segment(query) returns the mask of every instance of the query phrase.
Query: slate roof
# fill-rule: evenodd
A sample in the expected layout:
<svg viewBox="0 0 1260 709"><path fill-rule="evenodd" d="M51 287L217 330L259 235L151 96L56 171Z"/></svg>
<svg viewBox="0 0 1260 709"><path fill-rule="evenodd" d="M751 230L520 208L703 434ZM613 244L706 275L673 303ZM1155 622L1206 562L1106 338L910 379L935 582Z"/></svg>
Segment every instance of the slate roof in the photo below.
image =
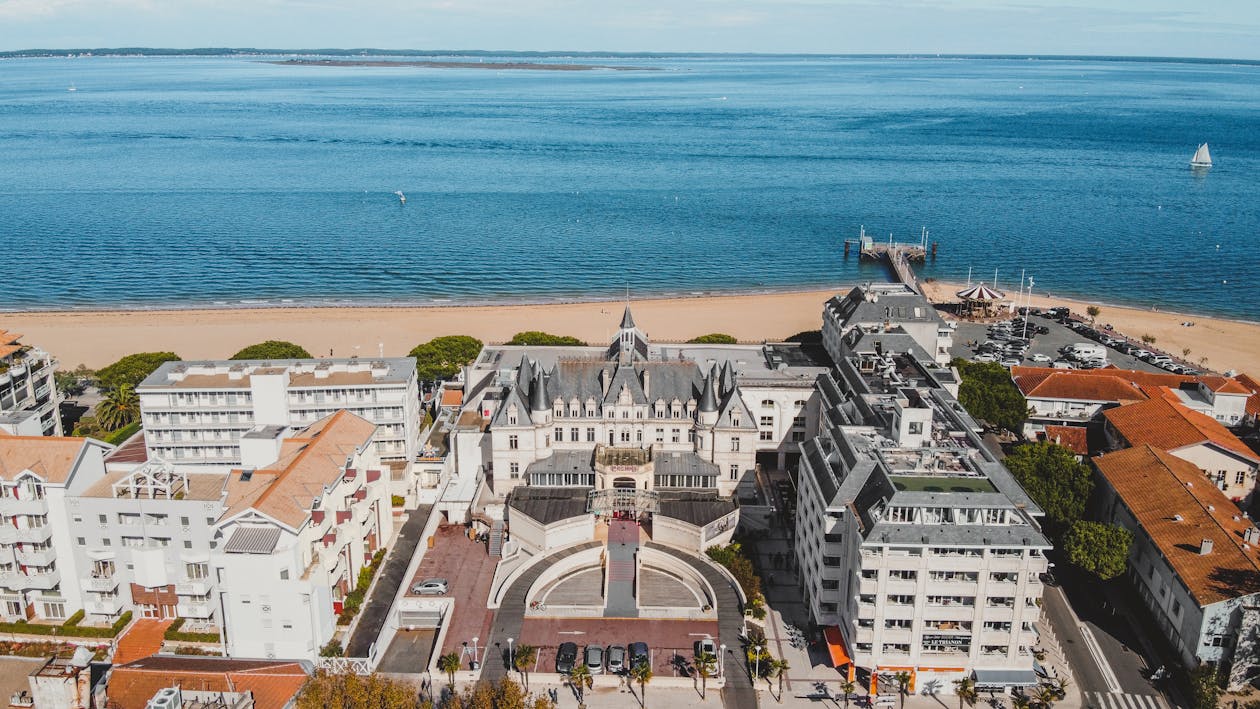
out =
<svg viewBox="0 0 1260 709"><path fill-rule="evenodd" d="M1244 544L1243 533L1254 526L1222 492L1204 478L1201 470L1195 465L1149 445L1142 445L1093 458L1095 465L1196 600L1203 606L1226 600L1260 592L1260 550L1253 544ZM1198 553L1203 539L1212 540L1212 551L1205 555Z"/></svg>
<svg viewBox="0 0 1260 709"><path fill-rule="evenodd" d="M881 322L944 322L929 300L902 285L878 284L865 287L856 287L843 296L835 296L826 303L825 309L836 314L839 321L851 324ZM868 293L875 298L868 297Z"/></svg>
<svg viewBox="0 0 1260 709"><path fill-rule="evenodd" d="M658 514L667 517L680 520L695 526L704 526L731 513L737 508L733 501L719 497L715 491L672 490L660 490Z"/></svg>
<svg viewBox="0 0 1260 709"><path fill-rule="evenodd" d="M510 509L518 512L544 525L587 514L588 494L591 488L579 487L553 487L521 485L513 489L507 497L507 505ZM509 511L509 523L511 515Z"/></svg>

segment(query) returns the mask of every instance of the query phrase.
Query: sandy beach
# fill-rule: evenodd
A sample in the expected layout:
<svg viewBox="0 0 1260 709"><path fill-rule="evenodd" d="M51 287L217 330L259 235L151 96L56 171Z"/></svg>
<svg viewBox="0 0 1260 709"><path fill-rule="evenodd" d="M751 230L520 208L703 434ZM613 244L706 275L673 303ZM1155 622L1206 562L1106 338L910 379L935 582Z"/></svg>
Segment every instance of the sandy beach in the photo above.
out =
<svg viewBox="0 0 1260 709"><path fill-rule="evenodd" d="M143 351L174 351L185 359L215 359L228 357L247 345L270 339L288 340L301 345L317 356L376 356L382 347L386 356L405 356L415 345L442 334L468 334L488 342L502 342L522 330L538 330L577 337L592 343L608 343L619 323L624 304L617 301L536 305L369 308L280 308L148 311L52 312L0 314L0 328L24 334L23 342L41 347L58 358L63 368L104 366L127 354ZM680 342L705 333L722 332L748 342L779 339L820 327L822 306L835 290L632 301L635 322L653 339Z"/></svg>
<svg viewBox="0 0 1260 709"><path fill-rule="evenodd" d="M1068 306L1075 313L1085 316L1087 307L1095 304L1102 310L1096 321L1100 325L1109 324L1116 330L1135 339L1148 334L1156 338L1155 347L1182 358L1184 349L1190 349L1189 360L1217 371L1234 370L1255 374L1260 372L1260 324L1180 313L1124 307L1033 292L1029 302L1033 308ZM936 281L923 284L926 294L936 303L957 302L956 294L965 284ZM1189 328L1181 323L1194 322Z"/></svg>

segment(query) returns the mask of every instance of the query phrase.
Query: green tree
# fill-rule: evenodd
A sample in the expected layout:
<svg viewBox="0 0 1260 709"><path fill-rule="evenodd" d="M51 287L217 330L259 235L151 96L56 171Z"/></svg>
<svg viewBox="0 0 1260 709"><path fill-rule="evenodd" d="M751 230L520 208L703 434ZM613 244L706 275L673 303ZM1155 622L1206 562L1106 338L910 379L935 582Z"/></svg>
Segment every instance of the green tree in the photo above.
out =
<svg viewBox="0 0 1260 709"><path fill-rule="evenodd" d="M505 344L510 345L545 346L586 346L585 342L571 336L561 336L539 331L524 331L516 334Z"/></svg>
<svg viewBox="0 0 1260 709"><path fill-rule="evenodd" d="M642 660L634 663L629 672L633 681L637 681L640 686L640 691L639 702L641 707L645 707L645 695L646 685L651 681L654 675L651 668L650 662Z"/></svg>
<svg viewBox="0 0 1260 709"><path fill-rule="evenodd" d="M748 671L754 682L758 679L766 678L771 669L770 665L773 660L773 658L763 641L761 644L748 645L745 650Z"/></svg>
<svg viewBox="0 0 1260 709"><path fill-rule="evenodd" d="M900 698L901 708L904 709L904 703L909 692L909 686L911 679L910 673L905 671L899 671L894 675L894 679L897 685Z"/></svg>
<svg viewBox="0 0 1260 709"><path fill-rule="evenodd" d="M81 363L75 370L59 370L55 372L54 377L55 386L66 396L78 396L85 391L88 383L96 373Z"/></svg>
<svg viewBox="0 0 1260 709"><path fill-rule="evenodd" d="M497 682L481 681L466 689L461 695L455 696L440 705L440 709L552 709L555 705L544 697L530 695L527 690L507 676Z"/></svg>
<svg viewBox="0 0 1260 709"><path fill-rule="evenodd" d="M1046 529L1056 541L1075 523L1083 517L1086 504L1093 488L1093 481L1088 467L1077 460L1071 450L1047 441L1018 446L1003 462L1025 490L1046 514Z"/></svg>
<svg viewBox="0 0 1260 709"><path fill-rule="evenodd" d="M333 639L320 648L320 657L341 657L344 652L341 642L335 639Z"/></svg>
<svg viewBox="0 0 1260 709"><path fill-rule="evenodd" d="M711 333L693 338L687 341L687 344L737 344L736 338L728 334L722 333Z"/></svg>
<svg viewBox="0 0 1260 709"><path fill-rule="evenodd" d="M102 369L98 370L96 374L98 385L103 389L112 389L124 384L134 387L138 385L162 364L168 361L179 361L180 357L172 352L147 352L128 355Z"/></svg>
<svg viewBox="0 0 1260 709"><path fill-rule="evenodd" d="M320 669L304 684L296 699L296 709L356 709L369 706L379 709L418 709L420 703L412 686L374 673L364 676L353 673L333 673Z"/></svg>
<svg viewBox="0 0 1260 709"><path fill-rule="evenodd" d="M304 348L291 342L275 340L268 340L263 342L245 347L229 358L233 360L270 360L293 359L308 359L313 356Z"/></svg>
<svg viewBox="0 0 1260 709"><path fill-rule="evenodd" d="M845 709L848 709L851 695L853 695L856 690L856 686L854 682L846 680L838 686L844 696L844 703ZM783 691L780 687L780 693Z"/></svg>
<svg viewBox="0 0 1260 709"><path fill-rule="evenodd" d="M454 377L461 367L474 361L483 347L483 343L474 337L463 335L449 335L435 338L412 349L409 355L417 360L417 375L420 380L428 381L445 380Z"/></svg>
<svg viewBox="0 0 1260 709"><path fill-rule="evenodd" d="M1073 523L1065 535L1063 545L1069 561L1080 568L1093 574L1103 581L1112 579L1123 574L1126 568L1130 548L1133 538L1128 530L1120 526L1088 521L1078 521Z"/></svg>
<svg viewBox="0 0 1260 709"><path fill-rule="evenodd" d="M526 644L520 644L516 646L513 656L513 660L514 668L522 674L525 688L529 687L529 671L537 660L538 648L534 646Z"/></svg>
<svg viewBox="0 0 1260 709"><path fill-rule="evenodd" d="M1091 305L1086 308L1086 312L1089 316L1092 322L1096 321L1097 317L1101 314L1101 310L1099 306Z"/></svg>
<svg viewBox="0 0 1260 709"><path fill-rule="evenodd" d="M1191 709L1216 709L1221 695L1220 680L1216 671L1212 666L1203 664L1187 672L1187 683L1191 701Z"/></svg>
<svg viewBox="0 0 1260 709"><path fill-rule="evenodd" d="M1027 695L1021 693L1017 693L1012 696L1012 703L1013 709L1031 709L1031 702Z"/></svg>
<svg viewBox="0 0 1260 709"><path fill-rule="evenodd" d="M570 685L574 688L578 695L578 702L580 706L584 706L584 696L585 692L593 687L593 679L589 667L584 663L574 665L570 671L567 678Z"/></svg>
<svg viewBox="0 0 1260 709"><path fill-rule="evenodd" d="M697 673L701 679L701 699L705 699L707 692L707 679L716 676L717 662L717 658L709 652L702 652L696 656L694 662Z"/></svg>
<svg viewBox="0 0 1260 709"><path fill-rule="evenodd" d="M966 677L954 681L955 690L959 700L959 709L963 709L964 704L969 707L975 706L979 693L972 678Z"/></svg>
<svg viewBox="0 0 1260 709"><path fill-rule="evenodd" d="M714 546L706 550L706 554L714 561L726 568L738 582L748 602L750 609L760 607L764 615L764 597L761 586L761 581L755 570L751 561L745 553L741 544L736 542L723 546Z"/></svg>
<svg viewBox="0 0 1260 709"><path fill-rule="evenodd" d="M124 427L136 420L140 413L139 399L133 387L128 384L122 384L114 388L109 389L94 409L97 424L107 431L114 431Z"/></svg>
<svg viewBox="0 0 1260 709"><path fill-rule="evenodd" d="M452 652L443 655L439 657L437 665L439 670L447 674L449 686L453 689L455 673L461 669L461 657L456 653Z"/></svg>
<svg viewBox="0 0 1260 709"><path fill-rule="evenodd" d="M959 370L962 380L959 389L958 400L972 416L993 425L1015 432L1020 432L1028 416L1028 403L1012 380L1009 371L999 363L970 362L957 357L951 363Z"/></svg>

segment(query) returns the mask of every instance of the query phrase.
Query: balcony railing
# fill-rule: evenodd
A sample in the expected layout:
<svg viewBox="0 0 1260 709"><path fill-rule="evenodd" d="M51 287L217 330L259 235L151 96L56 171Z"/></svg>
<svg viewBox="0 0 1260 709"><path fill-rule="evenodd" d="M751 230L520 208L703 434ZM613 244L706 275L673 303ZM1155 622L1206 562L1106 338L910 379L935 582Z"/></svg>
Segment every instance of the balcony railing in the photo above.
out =
<svg viewBox="0 0 1260 709"><path fill-rule="evenodd" d="M42 515L47 513L48 508L45 498L34 498L22 499L10 497L0 497L0 513L6 516L25 515Z"/></svg>
<svg viewBox="0 0 1260 709"><path fill-rule="evenodd" d="M45 572L23 574L18 572L11 572L0 575L0 587L16 590L36 589L49 590L57 586L60 581L60 572L56 570Z"/></svg>
<svg viewBox="0 0 1260 709"><path fill-rule="evenodd" d="M207 603L178 603L176 607L177 614L181 617L203 619L213 617L213 609L211 605Z"/></svg>
<svg viewBox="0 0 1260 709"><path fill-rule="evenodd" d="M192 596L205 597L210 591L211 585L207 579L189 579L175 584L175 591L177 595L184 596Z"/></svg>
<svg viewBox="0 0 1260 709"><path fill-rule="evenodd" d="M114 597L98 600L85 601L84 605L84 611L89 614L113 616L118 614L122 609L122 601L120 597Z"/></svg>
<svg viewBox="0 0 1260 709"><path fill-rule="evenodd" d="M47 566L54 562L56 558L55 550L51 548L39 550L18 550L15 555L18 562L27 565L41 567Z"/></svg>
<svg viewBox="0 0 1260 709"><path fill-rule="evenodd" d="M103 575L99 576L95 575L81 578L81 583L85 591L102 593L111 591L118 587L119 583L116 577L112 575L106 576Z"/></svg>
<svg viewBox="0 0 1260 709"><path fill-rule="evenodd" d="M48 541L51 537L51 526L24 528L16 528L8 524L0 524L0 544L10 544L18 542L40 544Z"/></svg>

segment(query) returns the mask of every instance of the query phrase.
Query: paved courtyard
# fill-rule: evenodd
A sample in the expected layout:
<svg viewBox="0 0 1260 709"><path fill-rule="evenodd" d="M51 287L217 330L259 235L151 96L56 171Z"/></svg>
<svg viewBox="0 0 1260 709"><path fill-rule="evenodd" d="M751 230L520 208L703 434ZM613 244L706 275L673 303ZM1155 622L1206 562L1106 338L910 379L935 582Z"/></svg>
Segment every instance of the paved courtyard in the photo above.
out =
<svg viewBox="0 0 1260 709"><path fill-rule="evenodd" d="M497 559L489 556L486 545L469 539L465 528L460 525L439 526L434 534L434 546L426 551L415 575L408 583L408 588L416 581L431 578L445 578L448 582L448 596L455 599L453 611L446 621L448 629L441 654L462 651L464 641L471 643L473 636L483 640L489 637L493 612L486 607Z"/></svg>

